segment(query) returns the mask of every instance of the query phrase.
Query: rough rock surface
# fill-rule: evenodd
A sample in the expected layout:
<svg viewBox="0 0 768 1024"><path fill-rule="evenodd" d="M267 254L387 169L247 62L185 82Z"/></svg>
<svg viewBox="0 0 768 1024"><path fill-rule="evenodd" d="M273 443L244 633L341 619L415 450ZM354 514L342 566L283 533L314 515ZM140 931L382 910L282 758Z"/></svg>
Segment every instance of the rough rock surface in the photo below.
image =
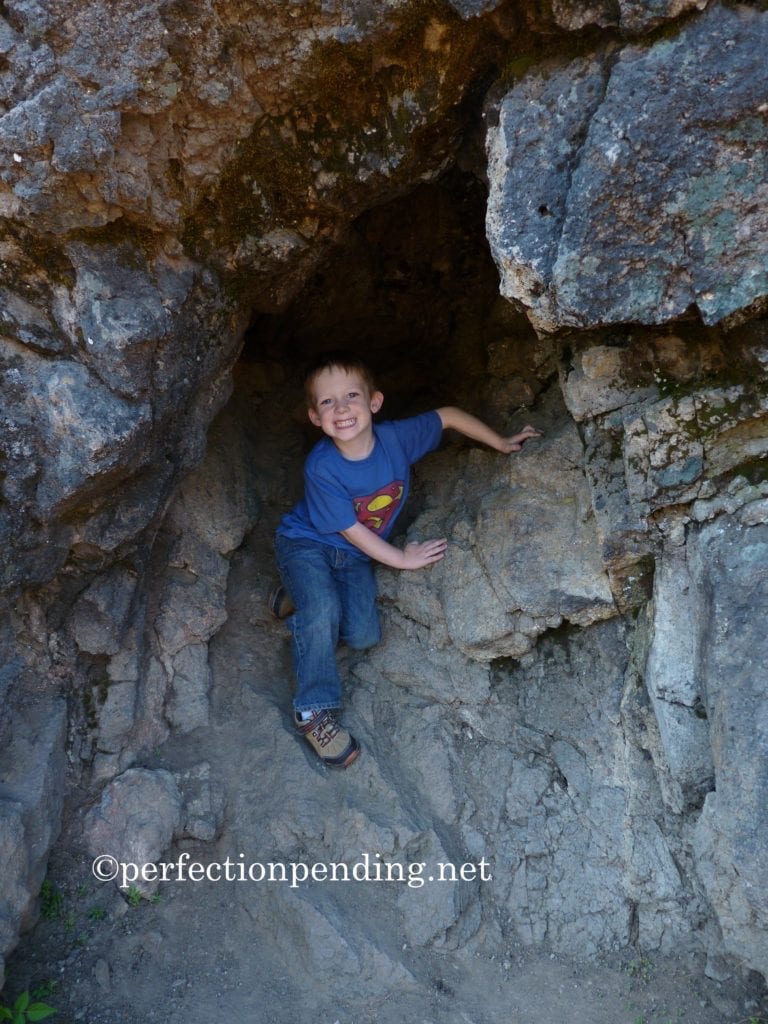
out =
<svg viewBox="0 0 768 1024"><path fill-rule="evenodd" d="M631 0L589 0L582 2L571 0L553 0L551 6L553 19L557 25L570 30L578 30L593 25L604 27L617 26L627 34L643 33L657 26L663 22L693 10L703 10L706 6L706 0Z"/></svg>
<svg viewBox="0 0 768 1024"><path fill-rule="evenodd" d="M130 769L104 787L99 804L84 817L84 832L88 851L98 864L102 856L114 858L123 865L142 866L154 863L168 847L182 820L182 798L178 787L172 775L164 770ZM157 887L156 879L144 879L138 876L133 883L141 893L152 893ZM117 883L127 887L132 878L130 873L116 879ZM111 879L112 860L102 868L105 879Z"/></svg>
<svg viewBox="0 0 768 1024"><path fill-rule="evenodd" d="M490 190L488 235L501 276L504 295L525 305L538 329L551 331L564 326L592 327L619 322L664 323L695 307L706 324L719 323L761 301L768 291L765 203L765 119L768 85L763 54L768 38L768 16L748 6L729 8L714 4L701 16L656 43L599 51L571 62L558 62L525 76L500 102L488 140Z"/></svg>
<svg viewBox="0 0 768 1024"><path fill-rule="evenodd" d="M182 886L138 936L128 923L104 956L67 952L99 989L84 1013L182 1020L199 1013L248 1017L254 986L274 997L287 1024L333 967L366 1020L395 993L449 992L451 971L472 979L480 962L524 947L582 956L624 948L709 958L708 972L724 982L744 968L766 973L763 630L768 436L765 227L766 14L759 5L662 0L541 4L488 0L189 4L124 1L112 6L8 0L0 6L0 365L1 379L0 851L10 878L0 906L0 954L31 921L68 781L67 841L79 853L85 808L92 851L152 861L170 850L352 866L363 853L387 865L492 862L493 885L474 878L450 885L218 889L205 896L219 979L237 964L226 1006L211 979L211 943L189 951L165 938L187 935L190 901ZM385 641L368 655L344 656L349 718L366 751L356 771L332 778L300 752L286 720L290 676L284 632L262 612L272 570L268 538L279 514L297 497L304 440L296 364L337 340L376 357L397 407L461 403L506 430L531 418L547 435L515 458L451 447L423 464L406 528L412 536L447 534L450 555L426 574L380 573ZM487 227L504 303L476 219L478 186L457 185L468 168L490 185ZM467 1020L435 996L414 1019ZM487 89L488 167L480 156L481 100ZM231 404L232 371L247 325L250 338ZM143 990L123 983L141 969L154 980Z"/></svg>
<svg viewBox="0 0 768 1024"><path fill-rule="evenodd" d="M19 926L29 925L34 919L35 902L45 875L50 845L59 832L64 798L64 770L63 738L66 727L66 710L63 701L57 700L49 706L33 707L17 713L14 719L13 735L0 754L0 862L3 866L3 898L0 907L0 961L15 944Z"/></svg>
<svg viewBox="0 0 768 1024"><path fill-rule="evenodd" d="M447 640L472 659L486 663L500 657L521 657L533 648L539 635L566 622L587 626L617 613L598 547L583 468L583 451L573 424L555 427L542 442L507 467L487 453L474 452L461 467L457 482L448 470L448 459L430 468L429 506L414 524L412 539L445 536L451 540L451 555L430 574L398 574L395 599L399 609L429 632L431 646ZM483 497L467 512L467 498L474 493ZM387 660L386 646L380 657Z"/></svg>
<svg viewBox="0 0 768 1024"><path fill-rule="evenodd" d="M738 955L764 974L768 971L768 932L764 884L768 846L766 839L765 792L768 764L764 742L768 725L762 671L766 659L764 630L759 627L755 609L765 607L768 578L768 527L763 503L757 503L761 511L747 504L737 517L723 515L696 531L688 542L701 600L699 651L697 661L712 738L716 787L708 795L696 827L697 862L711 902L717 910L727 951Z"/></svg>

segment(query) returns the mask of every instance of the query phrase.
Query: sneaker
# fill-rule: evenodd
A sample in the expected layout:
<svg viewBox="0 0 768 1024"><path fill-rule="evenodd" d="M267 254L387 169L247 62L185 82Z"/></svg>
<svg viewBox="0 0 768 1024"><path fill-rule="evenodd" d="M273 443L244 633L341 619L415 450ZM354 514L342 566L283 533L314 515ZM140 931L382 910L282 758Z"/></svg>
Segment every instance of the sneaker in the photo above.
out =
<svg viewBox="0 0 768 1024"><path fill-rule="evenodd" d="M268 596L267 601L268 608L272 616L278 620L282 620L288 617L295 609L291 598L286 589L280 584L276 584L271 590Z"/></svg>
<svg viewBox="0 0 768 1024"><path fill-rule="evenodd" d="M337 722L331 710L321 710L313 713L311 719L303 723L296 714L296 726L299 733L304 736L324 763L329 766L346 768L359 756L360 748L358 741Z"/></svg>

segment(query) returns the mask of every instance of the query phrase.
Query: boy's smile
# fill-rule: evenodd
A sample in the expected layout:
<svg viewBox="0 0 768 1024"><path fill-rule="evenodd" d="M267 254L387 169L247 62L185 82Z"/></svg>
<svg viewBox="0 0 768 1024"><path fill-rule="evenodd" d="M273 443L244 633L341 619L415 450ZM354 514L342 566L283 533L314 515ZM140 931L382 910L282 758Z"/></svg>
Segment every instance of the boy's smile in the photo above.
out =
<svg viewBox="0 0 768 1024"><path fill-rule="evenodd" d="M383 395L378 391L371 393L359 374L336 367L331 367L320 372L312 383L313 406L309 408L308 413L311 422L331 438L345 457L352 459L364 459L372 451L374 442L372 420L373 414L379 410L383 402Z"/></svg>

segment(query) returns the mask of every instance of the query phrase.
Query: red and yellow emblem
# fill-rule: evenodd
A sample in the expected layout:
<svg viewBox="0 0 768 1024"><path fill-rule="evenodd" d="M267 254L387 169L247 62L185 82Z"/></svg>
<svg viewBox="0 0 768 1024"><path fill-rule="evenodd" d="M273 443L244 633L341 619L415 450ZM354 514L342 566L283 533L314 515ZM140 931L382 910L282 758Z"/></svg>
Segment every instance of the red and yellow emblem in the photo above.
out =
<svg viewBox="0 0 768 1024"><path fill-rule="evenodd" d="M402 481L394 481L370 495L361 497L354 497L353 503L357 520L374 532L380 532L388 526L400 505L404 491L404 485Z"/></svg>

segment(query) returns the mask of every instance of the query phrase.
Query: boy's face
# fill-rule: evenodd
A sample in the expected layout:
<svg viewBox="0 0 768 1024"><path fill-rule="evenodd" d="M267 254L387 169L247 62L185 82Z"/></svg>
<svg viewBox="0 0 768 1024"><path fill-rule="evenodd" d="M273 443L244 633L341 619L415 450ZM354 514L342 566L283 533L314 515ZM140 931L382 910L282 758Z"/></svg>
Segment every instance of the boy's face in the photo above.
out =
<svg viewBox="0 0 768 1024"><path fill-rule="evenodd" d="M383 394L378 391L370 393L367 385L358 373L351 373L335 366L320 372L313 381L311 388L313 403L308 412L311 422L322 429L343 452L353 455L367 455L372 441L372 415L380 409L383 402Z"/></svg>

